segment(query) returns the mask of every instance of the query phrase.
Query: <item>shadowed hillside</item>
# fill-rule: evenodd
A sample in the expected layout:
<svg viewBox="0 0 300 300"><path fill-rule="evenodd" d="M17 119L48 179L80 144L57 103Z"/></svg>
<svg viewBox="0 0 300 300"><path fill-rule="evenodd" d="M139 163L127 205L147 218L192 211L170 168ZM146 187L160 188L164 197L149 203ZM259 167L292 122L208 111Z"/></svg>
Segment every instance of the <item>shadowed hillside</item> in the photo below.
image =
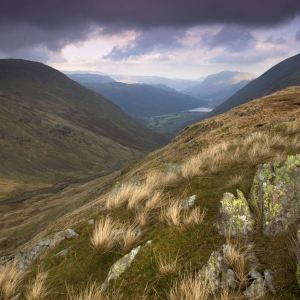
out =
<svg viewBox="0 0 300 300"><path fill-rule="evenodd" d="M151 131L129 117L115 105L98 94L83 87L56 70L40 63L22 60L9 60L0 60L0 120L1 124L0 135L0 174L7 182L1 190L1 195L17 196L21 193L26 183L39 182L41 186L56 183L65 180L87 176L97 173L115 165L119 161L125 161L143 155L167 142L166 138Z"/></svg>

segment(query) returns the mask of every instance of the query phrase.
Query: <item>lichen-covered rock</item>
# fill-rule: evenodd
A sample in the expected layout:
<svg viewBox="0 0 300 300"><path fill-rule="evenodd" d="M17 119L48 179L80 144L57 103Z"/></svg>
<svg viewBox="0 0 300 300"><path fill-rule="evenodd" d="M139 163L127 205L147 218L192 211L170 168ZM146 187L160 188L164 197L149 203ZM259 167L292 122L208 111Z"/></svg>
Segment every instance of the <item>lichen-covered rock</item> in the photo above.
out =
<svg viewBox="0 0 300 300"><path fill-rule="evenodd" d="M116 182L116 183L112 190L110 194L110 197L114 197L115 196L121 191L122 187L120 183L118 182Z"/></svg>
<svg viewBox="0 0 300 300"><path fill-rule="evenodd" d="M213 292L220 288L224 288L228 285L235 289L235 275L233 271L225 263L225 259L227 251L227 245L223 245L219 250L213 252L210 257L206 265L204 265L199 274L200 277L206 279L212 292Z"/></svg>
<svg viewBox="0 0 300 300"><path fill-rule="evenodd" d="M172 163L173 162L169 162L166 167L165 170L165 174L180 174L181 172L181 165Z"/></svg>
<svg viewBox="0 0 300 300"><path fill-rule="evenodd" d="M178 204L179 207L185 210L189 210L190 209L194 206L195 202L195 201L197 197L198 196L194 195L189 197L188 197L180 200Z"/></svg>
<svg viewBox="0 0 300 300"><path fill-rule="evenodd" d="M109 284L110 280L114 279L118 279L122 273L123 273L130 267L132 262L140 250L142 246L139 246L135 248L128 254L127 254L120 259L115 263L114 263L110 269L110 270L106 279L102 285L102 292L105 292Z"/></svg>
<svg viewBox="0 0 300 300"><path fill-rule="evenodd" d="M56 232L53 236L48 238L44 238L38 241L37 242L34 246L29 247L20 252L15 256L15 260L19 261L18 262L18 266L19 270L26 270L34 259L35 259L42 253L48 250L55 245L63 240L75 238L79 236L74 230L70 229L67 229L62 231Z"/></svg>
<svg viewBox="0 0 300 300"><path fill-rule="evenodd" d="M293 156L289 156L285 162L281 167L277 164L272 164L270 163L258 166L251 190L250 204L253 209L259 209L263 215L263 234L270 236L289 231L292 226L299 220L300 214L300 154Z"/></svg>
<svg viewBox="0 0 300 300"><path fill-rule="evenodd" d="M254 223L254 221L251 215L249 207L246 199L241 191L237 190L237 197L230 193L224 193L219 210L218 217L215 223L215 226L220 234L225 235L230 233L231 236L246 237L248 233L252 231Z"/></svg>
<svg viewBox="0 0 300 300"><path fill-rule="evenodd" d="M257 299L263 296L266 292L266 283L264 279L264 278L261 277L253 281L249 287L243 293L246 298L253 299Z"/></svg>

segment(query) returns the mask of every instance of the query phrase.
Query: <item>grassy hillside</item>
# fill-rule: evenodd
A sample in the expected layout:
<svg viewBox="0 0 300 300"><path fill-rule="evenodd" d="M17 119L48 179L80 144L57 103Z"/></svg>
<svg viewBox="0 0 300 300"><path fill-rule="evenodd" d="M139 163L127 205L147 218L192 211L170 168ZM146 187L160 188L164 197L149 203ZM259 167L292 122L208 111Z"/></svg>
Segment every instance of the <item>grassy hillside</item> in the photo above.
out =
<svg viewBox="0 0 300 300"><path fill-rule="evenodd" d="M111 83L102 83L100 84L84 83L84 86L102 95L117 105L128 114L135 117L155 115L162 115L179 112L190 109L196 108L202 106L204 103L190 96L174 91L168 91L148 85L140 84L128 84L117 82L113 82Z"/></svg>
<svg viewBox="0 0 300 300"><path fill-rule="evenodd" d="M158 147L166 142L165 138L149 130L129 117L116 106L98 94L83 87L58 71L42 64L23 60L0 60L0 120L1 124L0 135L0 176L6 181L5 186L8 188L1 189L0 197L15 196L20 194L24 182L29 184L33 182L38 185L54 184L66 180L88 176L104 170L120 161L128 160L142 155Z"/></svg>
<svg viewBox="0 0 300 300"><path fill-rule="evenodd" d="M39 282L43 291L51 291L45 296L39 294L38 299L161 299L173 300L186 299L246 299L243 295L244 288L250 284L249 279L250 267L246 264L247 248L246 243L250 243L259 262L258 271L270 269L274 276L273 283L277 291L277 297L273 296L269 290L261 299L299 299L300 293L296 278L295 238L297 228L292 229L289 233L271 237L262 235L259 211L253 211L256 222L254 231L248 235L248 240L222 237L213 226L216 220L221 199L224 192L236 193L236 189L240 189L248 200L257 165L269 161L281 164L288 155L300 153L300 87L291 87L261 99L255 100L233 109L227 113L190 126L179 135L168 145L151 153L144 159L124 169L121 176L111 183L111 189L93 201L54 222L31 241L31 245L41 237L50 236L57 231L71 227L79 234L78 238L61 242L32 265L22 284L16 284L11 296L21 292L21 299L29 299L35 282ZM220 248L223 243L230 245L231 267L240 275L235 280L237 285L236 290L224 289L211 293L206 282L199 279L198 274L213 252ZM143 246L130 266L119 278L111 282L105 294L99 292L112 264L138 245ZM179 210L178 200L196 194L195 207L189 211ZM181 166L181 172L166 173L166 167L172 168L171 162ZM64 256L53 256L68 247L70 251ZM143 232L137 237L132 236L132 232L139 227ZM117 180L121 183L121 189L118 193L114 187ZM133 175L140 177L140 185L132 184L138 180L132 180ZM96 222L93 226L87 222L92 218ZM151 244L145 245L151 239Z"/></svg>
<svg viewBox="0 0 300 300"><path fill-rule="evenodd" d="M243 104L247 102L267 95L290 86L300 85L300 54L289 58L281 62L270 69L262 75L248 84L237 92L232 96L218 106L211 112L206 115L205 118L209 118L225 112L236 106Z"/></svg>

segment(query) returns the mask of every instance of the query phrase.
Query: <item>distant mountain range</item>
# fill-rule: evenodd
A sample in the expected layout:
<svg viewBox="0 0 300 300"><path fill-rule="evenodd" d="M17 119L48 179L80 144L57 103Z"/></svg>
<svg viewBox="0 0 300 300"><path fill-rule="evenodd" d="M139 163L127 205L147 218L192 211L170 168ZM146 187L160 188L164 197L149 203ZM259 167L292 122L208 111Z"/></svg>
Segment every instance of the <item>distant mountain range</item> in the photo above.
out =
<svg viewBox="0 0 300 300"><path fill-rule="evenodd" d="M300 85L300 53L283 61L273 67L259 77L248 84L237 92L232 96L218 106L211 112L205 115L205 118L209 118L220 114L229 111L230 109L250 101L254 99L260 98L267 95L290 86L295 86Z"/></svg>
<svg viewBox="0 0 300 300"><path fill-rule="evenodd" d="M185 95L176 91L173 91L166 87L162 90L162 85L158 85L158 87L145 84L127 84L119 82L101 83L81 83L86 87L97 92L117 105L128 114L134 117L156 115L161 115L179 112L203 106L205 103L188 95Z"/></svg>
<svg viewBox="0 0 300 300"><path fill-rule="evenodd" d="M109 165L115 164L119 161L131 159L142 155L165 144L167 139L143 126L128 116L118 107L98 94L69 79L68 77L56 70L40 63L22 60L6 59L0 61L0 176L7 178L26 178L26 180L49 181L62 180L70 177L77 178L103 170Z"/></svg>
<svg viewBox="0 0 300 300"><path fill-rule="evenodd" d="M110 77L106 75L102 75L86 73L84 74L77 73L73 74L66 74L69 78L75 81L85 83L102 83L111 82L115 82L115 80Z"/></svg>
<svg viewBox="0 0 300 300"><path fill-rule="evenodd" d="M257 77L256 75L249 73L236 72L228 71L225 71L215 74L209 76L197 85L189 88L184 91L183 92L207 103L206 105L210 107L214 107L218 105L250 82Z"/></svg>
<svg viewBox="0 0 300 300"><path fill-rule="evenodd" d="M163 84L178 91L182 91L190 87L195 86L200 82L195 80L177 79L173 79L157 76L136 76L114 75L110 75L110 77L111 77L116 80L116 81L130 84L135 83L145 83L150 85Z"/></svg>

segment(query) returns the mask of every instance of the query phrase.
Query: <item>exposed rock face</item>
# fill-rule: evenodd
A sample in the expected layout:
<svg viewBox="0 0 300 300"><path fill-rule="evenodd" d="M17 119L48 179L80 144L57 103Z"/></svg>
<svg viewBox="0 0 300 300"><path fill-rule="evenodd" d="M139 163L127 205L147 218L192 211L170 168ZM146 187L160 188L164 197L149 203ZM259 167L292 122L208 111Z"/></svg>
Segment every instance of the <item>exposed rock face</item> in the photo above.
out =
<svg viewBox="0 0 300 300"><path fill-rule="evenodd" d="M189 197L188 197L180 200L178 204L179 207L183 209L188 210L192 208L194 206L195 202L195 201L197 197L198 196L194 195Z"/></svg>
<svg viewBox="0 0 300 300"><path fill-rule="evenodd" d="M213 292L220 288L225 288L228 284L231 288L235 288L236 286L235 274L233 270L228 267L225 263L226 252L227 250L227 245L223 245L219 250L213 252L210 257L207 264L203 266L202 270L200 272L199 276L207 279L211 290Z"/></svg>
<svg viewBox="0 0 300 300"><path fill-rule="evenodd" d="M252 283L243 293L246 298L253 299L257 299L263 296L266 292L266 283L264 279L264 278L261 277L253 281Z"/></svg>
<svg viewBox="0 0 300 300"><path fill-rule="evenodd" d="M258 166L251 190L250 202L252 209L259 209L263 214L263 234L270 236L289 231L292 225L293 225L299 220L300 212L300 155L298 154L294 156L289 156L285 162L281 167L276 164L272 164L270 163Z"/></svg>
<svg viewBox="0 0 300 300"><path fill-rule="evenodd" d="M225 235L229 233L231 236L246 237L248 233L252 231L254 223L254 221L251 215L249 207L246 199L241 191L237 190L237 197L230 193L224 193L219 210L219 214L215 226L218 230L220 234Z"/></svg>
<svg viewBox="0 0 300 300"><path fill-rule="evenodd" d="M127 254L120 259L115 263L114 263L110 269L109 273L105 281L102 286L102 292L105 292L109 284L110 280L114 279L118 279L122 273L124 273L130 266L132 262L140 250L141 248L141 246L139 246L135 248L128 254Z"/></svg>
<svg viewBox="0 0 300 300"><path fill-rule="evenodd" d="M26 270L34 259L35 259L42 253L48 250L53 246L65 239L70 239L78 237L78 235L74 230L70 229L65 229L67 230L60 231L54 234L54 236L50 238L45 238L38 241L34 246L27 248L16 255L15 259L18 261L18 266L19 270Z"/></svg>
<svg viewBox="0 0 300 300"><path fill-rule="evenodd" d="M141 184L140 180L138 176L134 176L130 178L128 182L129 186L130 185L140 186Z"/></svg>

